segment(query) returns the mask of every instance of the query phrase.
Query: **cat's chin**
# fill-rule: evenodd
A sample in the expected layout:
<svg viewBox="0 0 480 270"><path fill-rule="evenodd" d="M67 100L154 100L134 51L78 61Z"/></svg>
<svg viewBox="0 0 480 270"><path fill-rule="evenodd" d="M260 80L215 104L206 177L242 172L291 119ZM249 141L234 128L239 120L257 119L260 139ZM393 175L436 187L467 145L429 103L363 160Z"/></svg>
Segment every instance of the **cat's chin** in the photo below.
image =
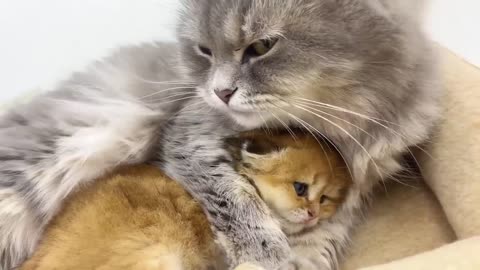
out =
<svg viewBox="0 0 480 270"><path fill-rule="evenodd" d="M268 120L266 117L261 115L261 113L253 112L250 113L246 112L239 112L231 111L226 113L239 125L247 130L261 128L259 127L265 126Z"/></svg>
<svg viewBox="0 0 480 270"><path fill-rule="evenodd" d="M247 130L250 130L268 126L271 121L271 115L262 112L250 111L252 112L245 111L241 111L235 110L227 106L209 103L209 105L215 109L231 119L238 125Z"/></svg>

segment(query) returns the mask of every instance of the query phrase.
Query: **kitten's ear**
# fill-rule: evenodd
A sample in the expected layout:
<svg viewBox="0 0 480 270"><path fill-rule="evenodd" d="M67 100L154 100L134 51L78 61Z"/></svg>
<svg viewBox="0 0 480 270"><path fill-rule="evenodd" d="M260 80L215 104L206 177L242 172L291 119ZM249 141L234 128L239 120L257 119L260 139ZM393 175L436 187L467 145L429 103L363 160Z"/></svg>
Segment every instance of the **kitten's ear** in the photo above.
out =
<svg viewBox="0 0 480 270"><path fill-rule="evenodd" d="M240 160L246 158L259 158L269 156L276 153L278 153L285 148L271 140L262 136L239 136L241 137L236 137L226 138L225 143L226 149L230 151L234 156L235 158Z"/></svg>
<svg viewBox="0 0 480 270"><path fill-rule="evenodd" d="M242 152L242 155L250 157L258 157L265 156L273 154L280 152L282 148L278 145L271 141L267 139L248 138L248 139L243 140L241 148Z"/></svg>

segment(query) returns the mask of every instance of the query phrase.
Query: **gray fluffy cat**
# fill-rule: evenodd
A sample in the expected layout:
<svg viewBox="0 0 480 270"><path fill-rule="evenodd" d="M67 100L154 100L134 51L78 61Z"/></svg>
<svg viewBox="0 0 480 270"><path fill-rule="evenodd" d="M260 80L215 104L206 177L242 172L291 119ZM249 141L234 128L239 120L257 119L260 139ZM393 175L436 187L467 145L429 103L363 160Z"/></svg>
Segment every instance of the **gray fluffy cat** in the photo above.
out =
<svg viewBox="0 0 480 270"><path fill-rule="evenodd" d="M435 82L431 49L419 28L418 13L422 1L410 0L184 0L178 31L179 44L175 45L156 44L122 49L110 58L95 64L85 73L76 74L55 91L38 97L31 102L13 109L0 117L0 269L5 270L21 263L34 249L46 224L61 206L63 200L75 189L120 165L151 160L184 185L203 205L233 265L248 261L274 270L290 258L284 269L335 269L342 249L348 241L349 231L358 220L358 214L373 185L400 170L400 158L408 148L425 140L439 114L437 104L440 92ZM292 256L285 236L253 188L228 165L230 158L221 143L224 137L246 129L287 125L298 126L327 136L341 151L354 178L354 185L344 205L332 220L319 225L316 239L295 238L289 242L294 251Z"/></svg>

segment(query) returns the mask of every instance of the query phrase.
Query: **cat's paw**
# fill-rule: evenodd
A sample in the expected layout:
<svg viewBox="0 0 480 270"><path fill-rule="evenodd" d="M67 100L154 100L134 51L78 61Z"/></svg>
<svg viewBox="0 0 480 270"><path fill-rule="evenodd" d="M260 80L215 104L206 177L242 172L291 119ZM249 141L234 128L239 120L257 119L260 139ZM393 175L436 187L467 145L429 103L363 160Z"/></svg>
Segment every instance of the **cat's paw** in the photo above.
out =
<svg viewBox="0 0 480 270"><path fill-rule="evenodd" d="M295 258L291 260L287 263L279 268L277 269L280 270L331 270L331 268L324 263L320 262L322 261L312 260L307 258L295 257Z"/></svg>
<svg viewBox="0 0 480 270"><path fill-rule="evenodd" d="M235 266L236 265L247 262L252 262L266 269L277 269L289 260L292 253L286 236L281 230L279 225L275 221L267 219L268 223L260 223L258 219L256 222L248 223L230 234L221 235L217 235L217 238L226 251L227 255Z"/></svg>

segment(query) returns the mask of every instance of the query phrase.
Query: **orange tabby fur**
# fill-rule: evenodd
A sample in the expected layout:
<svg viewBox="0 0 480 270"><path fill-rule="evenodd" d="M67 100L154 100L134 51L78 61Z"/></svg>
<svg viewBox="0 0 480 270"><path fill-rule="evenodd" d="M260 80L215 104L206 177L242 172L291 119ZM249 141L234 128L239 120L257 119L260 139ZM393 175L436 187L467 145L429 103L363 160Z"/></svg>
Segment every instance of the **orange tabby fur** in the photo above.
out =
<svg viewBox="0 0 480 270"><path fill-rule="evenodd" d="M210 226L199 206L180 185L164 176L159 170L149 166L139 166L124 169L112 176L97 182L74 196L50 226L36 254L20 269L27 270L94 270L148 270L207 269L217 252Z"/></svg>
<svg viewBox="0 0 480 270"><path fill-rule="evenodd" d="M181 186L164 175L158 170L149 166L138 166L123 169L79 192L70 199L63 210L50 225L37 251L31 259L19 269L24 270L177 270L227 269L222 264L222 255L216 244L209 224L200 207ZM308 136L301 136L297 141L286 135L277 135L272 138L256 133L246 133L233 148L232 152L236 158L236 169L251 180L258 189L262 197L279 218L286 232L299 232L331 216L342 201L346 189L350 183L343 163L337 153ZM296 213L307 209L313 209L318 217L313 223L293 222L288 218L293 209ZM259 154L251 153L242 148L243 142L255 139L258 143L266 145L267 152ZM311 193L308 197L298 197L292 185L296 181L302 181L310 185ZM328 203L319 204L321 195L329 195ZM252 266L244 265L236 269L256 269Z"/></svg>

